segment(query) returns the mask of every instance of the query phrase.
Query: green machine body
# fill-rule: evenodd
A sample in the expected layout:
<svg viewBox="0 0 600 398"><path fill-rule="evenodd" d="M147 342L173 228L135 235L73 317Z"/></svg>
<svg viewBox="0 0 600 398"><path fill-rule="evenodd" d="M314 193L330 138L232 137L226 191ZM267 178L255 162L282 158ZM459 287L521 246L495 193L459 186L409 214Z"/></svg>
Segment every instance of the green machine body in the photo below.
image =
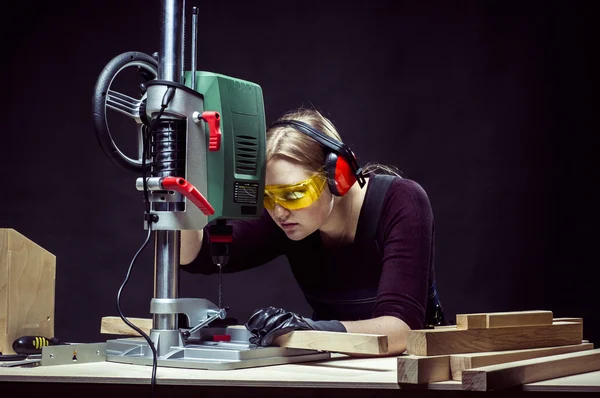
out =
<svg viewBox="0 0 600 398"><path fill-rule="evenodd" d="M234 219L257 218L262 214L266 163L266 126L263 96L261 87L255 83L211 72L196 71L195 79L191 79L191 72L185 72L185 82L195 81L195 87L186 86L201 94L203 98L204 111L217 111L220 115L221 142L219 151L206 151L207 177L207 199L216 212L208 217L209 222L219 219Z"/></svg>

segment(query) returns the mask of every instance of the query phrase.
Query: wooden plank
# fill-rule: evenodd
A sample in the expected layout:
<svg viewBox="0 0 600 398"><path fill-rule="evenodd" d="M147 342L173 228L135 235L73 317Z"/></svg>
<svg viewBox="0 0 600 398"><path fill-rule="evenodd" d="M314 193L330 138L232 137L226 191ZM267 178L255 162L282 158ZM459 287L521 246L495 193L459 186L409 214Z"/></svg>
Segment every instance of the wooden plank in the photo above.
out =
<svg viewBox="0 0 600 398"><path fill-rule="evenodd" d="M398 383L415 384L423 384L450 380L450 356L426 356L428 357L418 356L402 355L397 358Z"/></svg>
<svg viewBox="0 0 600 398"><path fill-rule="evenodd" d="M526 326L549 325L553 323L553 311L546 311L538 310L536 311L504 312L487 314L487 328L513 327L518 326Z"/></svg>
<svg viewBox="0 0 600 398"><path fill-rule="evenodd" d="M505 327L526 326L549 325L553 324L553 315L552 311L538 310L533 311L499 312L490 313L462 314L457 314L457 329L465 330L474 329L497 328Z"/></svg>
<svg viewBox="0 0 600 398"><path fill-rule="evenodd" d="M455 325L442 325L438 326L434 326L434 329L457 329L457 326Z"/></svg>
<svg viewBox="0 0 600 398"><path fill-rule="evenodd" d="M108 334L130 336L140 336L137 332L129 326L118 316L110 316L106 317L103 317L101 321L101 327L100 334ZM144 333L149 334L152 327L152 319L136 318L130 318L126 318L133 324L142 330Z"/></svg>
<svg viewBox="0 0 600 398"><path fill-rule="evenodd" d="M309 330L302 330L289 333L279 337L274 341L274 345L290 348L309 349L349 354L383 355L387 355L388 351L388 339L386 335L349 333Z"/></svg>
<svg viewBox="0 0 600 398"><path fill-rule="evenodd" d="M486 329L486 323L487 319L486 314L458 314L456 319L457 323L456 328L461 330L482 329Z"/></svg>
<svg viewBox="0 0 600 398"><path fill-rule="evenodd" d="M557 322L551 325L541 326L529 326L502 328L459 330L447 329L434 329L412 330L408 332L407 352L411 355L424 356L445 355L482 352L538 348L581 344L583 332L581 323L567 322Z"/></svg>
<svg viewBox="0 0 600 398"><path fill-rule="evenodd" d="M593 344L589 343L580 343L582 344L564 346L530 349L480 353L450 355L450 366L452 379L459 381L462 379L462 374L463 370L523 360L574 352L589 350L594 348Z"/></svg>
<svg viewBox="0 0 600 398"><path fill-rule="evenodd" d="M560 317L558 318L554 318L554 322L572 322L583 323L583 318L577 317Z"/></svg>
<svg viewBox="0 0 600 398"><path fill-rule="evenodd" d="M531 359L467 370L463 371L462 384L464 390L477 391L484 391L497 390L550 379L600 370L600 349L596 349L579 352L569 353L540 358Z"/></svg>
<svg viewBox="0 0 600 398"><path fill-rule="evenodd" d="M50 338L54 336L55 286L56 264L56 256L13 229L0 228L0 351L6 354L13 354L12 344L14 340L23 335L37 335Z"/></svg>
<svg viewBox="0 0 600 398"><path fill-rule="evenodd" d="M309 331L295 331L279 337L274 341L274 345L291 348L311 349L318 350L351 354L386 355L388 352L388 341L387 336L383 335L315 331L311 330ZM137 332L124 323L120 317L103 317L101 323L101 334L108 334L125 335L138 336ZM126 318L143 331L148 334L152 326L152 320L140 318ZM242 325L236 325L239 327L245 327Z"/></svg>

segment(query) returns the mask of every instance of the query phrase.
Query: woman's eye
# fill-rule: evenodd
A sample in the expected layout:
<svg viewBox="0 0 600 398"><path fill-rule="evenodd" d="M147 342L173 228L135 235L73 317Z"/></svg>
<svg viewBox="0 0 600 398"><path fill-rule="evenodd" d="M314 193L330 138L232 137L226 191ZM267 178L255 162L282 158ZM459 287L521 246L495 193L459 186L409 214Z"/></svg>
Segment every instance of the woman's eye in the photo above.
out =
<svg viewBox="0 0 600 398"><path fill-rule="evenodd" d="M295 200L303 198L305 196L305 192L297 191L293 191L295 192L288 192L286 195L285 199L288 200Z"/></svg>

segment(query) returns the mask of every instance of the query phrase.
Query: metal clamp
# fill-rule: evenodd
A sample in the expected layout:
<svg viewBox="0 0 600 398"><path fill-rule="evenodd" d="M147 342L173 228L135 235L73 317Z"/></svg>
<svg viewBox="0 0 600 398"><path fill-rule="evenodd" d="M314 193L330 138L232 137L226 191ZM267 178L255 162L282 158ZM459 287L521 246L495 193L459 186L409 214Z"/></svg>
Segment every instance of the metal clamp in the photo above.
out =
<svg viewBox="0 0 600 398"><path fill-rule="evenodd" d="M218 318L223 320L226 316L226 309L220 309L218 310L207 310L207 314L208 318L200 323L189 330L182 333L183 337L187 338L193 333L197 331L203 327L207 325Z"/></svg>

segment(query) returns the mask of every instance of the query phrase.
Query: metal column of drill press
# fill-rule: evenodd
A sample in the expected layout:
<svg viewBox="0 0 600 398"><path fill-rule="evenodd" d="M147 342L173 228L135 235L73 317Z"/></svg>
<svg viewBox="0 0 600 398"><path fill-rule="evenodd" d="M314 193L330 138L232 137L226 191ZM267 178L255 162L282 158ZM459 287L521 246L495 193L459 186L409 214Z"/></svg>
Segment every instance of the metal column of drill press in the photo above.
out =
<svg viewBox="0 0 600 398"><path fill-rule="evenodd" d="M94 115L98 138L107 155L116 163L130 170L141 171L141 159L128 159L117 147L106 124L104 107L128 115L148 129L151 142L150 157L146 159L151 166L150 175L136 180L136 188L148 194L151 216L144 219L145 229L152 222L155 250L155 282L154 297L150 303L153 325L150 335L158 355L157 366L209 369L229 369L325 359L330 355L320 351L255 346L249 343L250 334L245 328L214 325L213 321L225 318L226 310L221 303L221 278L219 278L219 306L204 298L180 298L178 286L180 234L181 230L199 230L209 225L211 253L214 262L220 269L226 265L233 231L226 220L258 218L262 212L265 166L265 118L261 87L253 83L210 72L196 71L196 40L199 18L198 9L194 8L192 19L192 71L184 71L183 58L184 48L185 4L184 0L161 0L161 52L154 58L141 53L126 53L113 59L99 78L94 97ZM152 352L146 341L140 338L124 338L107 341L107 361L153 365ZM144 84L145 92L140 101L114 90L111 86L114 76L127 66L137 66L143 76L157 76ZM187 325L179 325L180 313L186 317Z"/></svg>

